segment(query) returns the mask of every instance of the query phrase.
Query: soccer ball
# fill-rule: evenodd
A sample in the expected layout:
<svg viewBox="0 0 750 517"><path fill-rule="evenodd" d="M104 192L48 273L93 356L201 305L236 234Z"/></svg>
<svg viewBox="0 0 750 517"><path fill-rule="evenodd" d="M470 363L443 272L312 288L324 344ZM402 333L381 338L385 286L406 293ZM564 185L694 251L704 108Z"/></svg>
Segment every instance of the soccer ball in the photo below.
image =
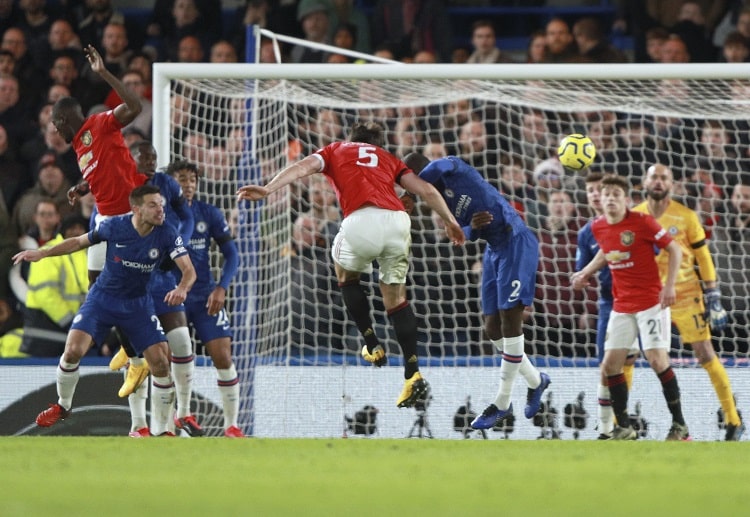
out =
<svg viewBox="0 0 750 517"><path fill-rule="evenodd" d="M596 154L596 149L594 144L589 137L581 134L571 134L562 139L558 148L558 156L561 163L564 167L572 170L579 171L589 167L595 158Z"/></svg>

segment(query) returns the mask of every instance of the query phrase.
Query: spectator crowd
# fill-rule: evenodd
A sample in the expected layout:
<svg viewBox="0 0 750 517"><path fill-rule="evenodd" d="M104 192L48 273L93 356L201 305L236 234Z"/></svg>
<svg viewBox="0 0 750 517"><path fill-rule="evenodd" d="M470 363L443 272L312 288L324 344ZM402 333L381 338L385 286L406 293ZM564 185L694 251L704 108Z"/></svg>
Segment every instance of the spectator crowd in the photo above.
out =
<svg viewBox="0 0 750 517"><path fill-rule="evenodd" d="M381 0L366 2L347 0L248 0L228 17L219 0L156 0L145 25L119 11L113 0L0 0L0 302L9 307L3 331L23 325L30 272L10 267L14 250L43 246L91 215L91 199L71 207L65 192L82 178L74 152L50 123L52 104L63 96L75 96L88 113L111 109L122 101L90 68L81 49L90 44L99 50L108 69L141 97L144 110L123 132L128 143L152 137L151 69L154 62L219 63L247 61L247 25L255 24L281 34L408 63L620 63L746 62L750 56L750 1L621 2L612 21L584 14L576 18L548 16L529 34L527 50L504 48L489 6L472 24L468 34L454 34L450 6L486 6L487 2L449 2L438 0ZM583 132L595 141L599 155L593 169L627 176L637 189L644 171L657 161L674 168L676 196L701 213L708 236L715 238L719 271L732 271L730 294L736 330L745 327L750 283L743 266L750 256L750 147L746 121L706 120L635 116L611 111L563 114L532 108L515 109L469 98L440 105L358 113L331 109L312 109L298 122L288 156L293 159L342 138L356 117L368 116L386 123L389 149L401 158L416 150L433 159L454 153L475 167L510 200L540 238L539 301L527 317L536 353L594 357L595 291L574 293L565 279L574 269L577 232L592 214L585 205L583 177L570 175L553 156L557 141L566 132ZM419 202L406 197L404 201L413 218L414 261L410 281L414 303L431 335L424 337L433 355L445 354L444 342L455 343L454 353L481 352L478 292L482 245L453 249L439 225ZM347 335L343 313L329 313L339 306L328 250L341 216L327 182L311 181L293 194L292 235L281 254L294 260L295 342L316 346L331 346L320 336ZM226 161L243 150L242 106L229 105L218 121L207 121L195 94L173 95L174 159L185 159L200 165L207 194L230 199L233 164ZM281 61L293 63L354 63L351 57L305 45L281 45ZM271 40L263 40L256 54L259 62L278 62ZM616 32L630 35L633 48L620 49L607 38ZM681 85L664 82L662 94L675 94ZM308 329L322 320L326 327L317 333ZM222 206L231 221L233 206ZM283 164L269 164L272 173ZM746 94L740 84L733 93Z"/></svg>

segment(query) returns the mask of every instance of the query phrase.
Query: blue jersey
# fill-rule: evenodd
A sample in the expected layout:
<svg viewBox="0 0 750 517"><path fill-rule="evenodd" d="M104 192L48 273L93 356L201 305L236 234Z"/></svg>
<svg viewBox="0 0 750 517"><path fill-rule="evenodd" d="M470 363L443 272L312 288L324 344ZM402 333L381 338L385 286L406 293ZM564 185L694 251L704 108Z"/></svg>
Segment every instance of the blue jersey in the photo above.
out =
<svg viewBox="0 0 750 517"><path fill-rule="evenodd" d="M589 221L578 233L575 271L581 271L595 257L599 250L599 246L593 235L592 228L592 221ZM598 273L599 290L600 302L607 302L611 304L613 300L612 295L612 279L609 267L606 264Z"/></svg>
<svg viewBox="0 0 750 517"><path fill-rule="evenodd" d="M157 172L145 183L158 187L165 200L165 222L170 224L179 230L184 242L188 242L193 231L194 225L193 215L185 199L180 185L168 174Z"/></svg>
<svg viewBox="0 0 750 517"><path fill-rule="evenodd" d="M471 240L484 239L493 250L498 251L511 245L514 235L528 231L527 226L512 205L501 195L499 191L486 181L478 171L462 160L453 155L430 162L419 174L420 178L432 184L440 191L459 224L463 227L466 237ZM489 225L479 230L471 230L471 219L476 212L490 212L494 219Z"/></svg>
<svg viewBox="0 0 750 517"><path fill-rule="evenodd" d="M224 262L219 283L226 291L238 268L238 251L225 218L221 211L212 205L194 198L190 207L195 223L194 230L189 242L189 254L197 275L197 279L188 295L187 302L200 300L204 302L216 286L211 270L210 254L211 238L217 243L224 257Z"/></svg>
<svg viewBox="0 0 750 517"><path fill-rule="evenodd" d="M188 253L176 229L170 225L155 226L147 235L141 236L134 227L131 220L132 214L109 218L101 222L98 229L90 231L88 235L89 241L95 244L104 241L108 242L104 269L92 288L116 298L130 299L145 296L152 272L166 256L173 260Z"/></svg>

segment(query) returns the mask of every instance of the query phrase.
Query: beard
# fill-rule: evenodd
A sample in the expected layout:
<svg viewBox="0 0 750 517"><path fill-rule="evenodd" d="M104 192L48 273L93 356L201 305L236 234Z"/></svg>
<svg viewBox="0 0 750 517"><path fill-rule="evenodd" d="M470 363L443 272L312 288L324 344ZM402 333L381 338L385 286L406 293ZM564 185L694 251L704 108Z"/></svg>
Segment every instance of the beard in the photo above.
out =
<svg viewBox="0 0 750 517"><path fill-rule="evenodd" d="M647 190L646 192L649 198L650 198L656 201L660 201L664 199L669 195L669 191L654 192L653 190Z"/></svg>

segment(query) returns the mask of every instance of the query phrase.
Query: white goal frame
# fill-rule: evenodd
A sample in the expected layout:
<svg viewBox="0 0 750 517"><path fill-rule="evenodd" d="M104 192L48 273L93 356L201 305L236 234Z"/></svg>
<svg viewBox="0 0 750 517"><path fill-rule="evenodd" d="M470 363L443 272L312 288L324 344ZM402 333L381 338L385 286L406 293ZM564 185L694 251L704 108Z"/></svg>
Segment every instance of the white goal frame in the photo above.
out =
<svg viewBox="0 0 750 517"><path fill-rule="evenodd" d="M411 81L416 80L487 81L570 81L669 80L750 80L750 67L746 64L577 64L532 65L528 64L460 65L437 64L404 66L384 64L239 64L155 63L153 73L153 142L157 152L159 167L164 167L174 158L170 156L171 81L180 79L207 80L237 79L247 81L250 90L254 80L380 80ZM701 99L701 116L727 120L750 119L750 100L732 102L747 106L740 114L726 109L726 101L719 98ZM607 110L647 114L650 107L648 98L612 94ZM234 344L252 348L254 316L249 309L246 314L236 315L233 321L244 322L239 330L245 341ZM557 105L557 109L578 110L601 109L602 101L592 101L590 107L582 96L569 106ZM254 275L252 264L240 264L239 278L252 279ZM248 297L245 307L252 308L256 294L251 281L244 287ZM685 107L674 106L674 116L686 116ZM257 147L252 141L249 149L251 159ZM497 95L502 98L502 88L498 88ZM558 96L553 102L561 102ZM250 139L257 138L253 132Z"/></svg>

